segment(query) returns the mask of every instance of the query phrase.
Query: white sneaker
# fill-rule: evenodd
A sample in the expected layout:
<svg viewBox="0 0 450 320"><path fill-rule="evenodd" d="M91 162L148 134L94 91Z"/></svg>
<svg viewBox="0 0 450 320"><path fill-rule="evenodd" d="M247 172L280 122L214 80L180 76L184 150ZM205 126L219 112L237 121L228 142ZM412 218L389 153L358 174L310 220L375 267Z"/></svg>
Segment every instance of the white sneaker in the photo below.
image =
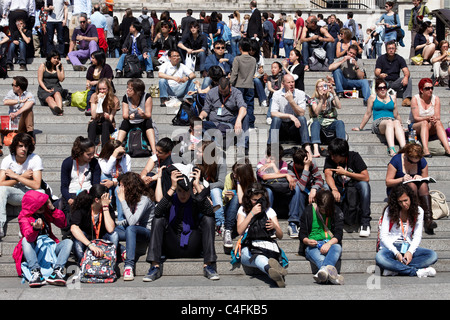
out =
<svg viewBox="0 0 450 320"><path fill-rule="evenodd" d="M134 280L134 276L133 272L132 267L127 266L126 268L125 266L124 273L124 281L130 281Z"/></svg>
<svg viewBox="0 0 450 320"><path fill-rule="evenodd" d="M369 237L370 235L370 227L368 226L361 226L359 236L362 237Z"/></svg>
<svg viewBox="0 0 450 320"><path fill-rule="evenodd" d="M270 117L266 118L266 123L269 125L271 125L272 121L272 119L273 118Z"/></svg>
<svg viewBox="0 0 450 320"><path fill-rule="evenodd" d="M330 265L328 265L325 267L328 274L328 279L330 283L337 285L343 285L344 283L344 278L343 276L338 274L337 270L334 266Z"/></svg>
<svg viewBox="0 0 450 320"><path fill-rule="evenodd" d="M426 267L428 268L424 268L417 270L416 274L418 275L416 276L420 278L425 277L434 277L436 274L436 270L432 267Z"/></svg>
<svg viewBox="0 0 450 320"><path fill-rule="evenodd" d="M233 241L231 235L231 230L225 230L224 232L223 243L224 247L228 248L232 248L233 246Z"/></svg>
<svg viewBox="0 0 450 320"><path fill-rule="evenodd" d="M267 100L264 100L261 104L262 107L267 107L268 103L267 105Z"/></svg>
<svg viewBox="0 0 450 320"><path fill-rule="evenodd" d="M325 283L328 279L328 273L325 267L321 267L319 271L313 276L313 279L318 283Z"/></svg>

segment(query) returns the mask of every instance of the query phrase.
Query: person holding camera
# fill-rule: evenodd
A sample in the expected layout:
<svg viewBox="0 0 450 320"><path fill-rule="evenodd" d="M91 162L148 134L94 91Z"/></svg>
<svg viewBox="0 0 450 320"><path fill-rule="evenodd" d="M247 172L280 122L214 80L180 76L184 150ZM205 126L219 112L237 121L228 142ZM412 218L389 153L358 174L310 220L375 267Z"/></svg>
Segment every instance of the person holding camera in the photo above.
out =
<svg viewBox="0 0 450 320"><path fill-rule="evenodd" d="M434 277L436 274L436 270L430 266L437 262L438 257L435 251L419 247L422 237L424 218L424 210L419 206L418 199L413 190L407 185L401 184L393 188L389 196L388 203L384 211L381 225L379 250L376 255L376 264L383 270L383 275L398 275L424 277Z"/></svg>
<svg viewBox="0 0 450 320"><path fill-rule="evenodd" d="M242 265L258 269L275 281L278 287L285 287L285 277L288 271L280 264L281 250L276 242L275 238L282 239L283 234L278 221L276 213L270 206L269 197L266 189L259 183L254 183L251 187L247 189L244 195L242 205L238 210L237 219L237 232L242 235L246 233L245 239L242 241L241 258Z"/></svg>
<svg viewBox="0 0 450 320"><path fill-rule="evenodd" d="M339 275L336 266L342 254L342 240L343 234L344 216L340 208L336 205L334 196L330 190L320 189L317 193L315 198L316 202L309 204L301 218L300 237L300 245L301 255L304 248L304 254L307 260L311 262L318 270L314 276L314 280L318 283L325 283L328 281L333 284L341 285L345 282L343 276Z"/></svg>
<svg viewBox="0 0 450 320"><path fill-rule="evenodd" d="M163 197L156 207L153 219L146 261L152 265L143 280L145 282L153 282L162 276L163 265L161 259L163 247L166 258L189 258L202 256L204 261L203 268L203 275L210 280L220 280L216 267L217 257L215 251L214 239L215 233L215 217L212 205L208 197L210 193L209 188L204 188L200 180L200 169L195 168L192 173L192 181L173 166L169 166L174 168L170 173L171 187L163 195L160 169L158 174L156 195L162 193Z"/></svg>

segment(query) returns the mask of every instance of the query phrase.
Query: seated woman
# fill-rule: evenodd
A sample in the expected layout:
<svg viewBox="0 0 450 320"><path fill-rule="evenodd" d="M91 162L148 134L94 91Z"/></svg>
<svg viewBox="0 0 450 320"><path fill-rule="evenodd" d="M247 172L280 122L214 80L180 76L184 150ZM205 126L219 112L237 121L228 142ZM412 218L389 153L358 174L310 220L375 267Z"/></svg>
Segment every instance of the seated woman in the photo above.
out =
<svg viewBox="0 0 450 320"><path fill-rule="evenodd" d="M441 107L440 98L433 94L433 88L432 80L428 78L424 78L420 80L418 85L419 93L414 96L411 101L410 121L413 129L415 129L418 135L422 144L425 157L431 157L428 145L430 135L437 135L445 150L445 156L450 157L450 148L445 129L441 121Z"/></svg>
<svg viewBox="0 0 450 320"><path fill-rule="evenodd" d="M122 105L122 112L123 120L119 129L117 140L124 142L125 139L129 131L134 128L140 128L147 138L153 154L156 154L156 139L152 121L152 109L153 107L151 94L145 92L145 83L140 79L134 78L129 80L128 79L126 93L123 98Z"/></svg>
<svg viewBox="0 0 450 320"><path fill-rule="evenodd" d="M320 189L316 195L316 202L307 206L304 214L302 215L300 223L300 244L304 246L306 259L312 262L319 271L314 275L314 280L318 283L326 283L327 281L339 285L344 284L344 280L343 276L339 275L335 266L341 257L342 251L342 243L344 219L342 211L335 203L334 197L330 190Z"/></svg>
<svg viewBox="0 0 450 320"><path fill-rule="evenodd" d="M63 287L66 283L63 272L68 259L70 255L73 243L71 239L59 240L52 231L52 224L59 228L66 227L67 223L63 212L55 208L47 194L34 190L30 190L24 196L22 200L22 209L18 217L21 239L15 248L13 254L18 275L25 277L30 270L29 287L35 287L40 286L46 283ZM36 249L38 247L48 250L49 255L44 255L43 259L39 259ZM22 261L27 261L27 268L24 270L21 266ZM50 258L56 259L54 260L46 260Z"/></svg>
<svg viewBox="0 0 450 320"><path fill-rule="evenodd" d="M270 206L268 194L264 187L258 183L254 183L247 190L244 195L242 205L239 209L237 217L237 232L242 235L247 233L241 245L241 261L242 265L258 269L275 281L278 287L285 287L285 277L288 271L280 264L281 256L281 251L274 237L282 240L283 234L278 221L276 213Z"/></svg>
<svg viewBox="0 0 450 320"><path fill-rule="evenodd" d="M449 42L446 40L441 40L439 44L439 50L436 50L431 60L433 66L434 84L435 87L440 86L448 86L449 82L449 67L450 61Z"/></svg>
<svg viewBox="0 0 450 320"><path fill-rule="evenodd" d="M397 100L395 95L392 96L387 93L387 85L384 79L377 79L375 85L376 94L370 96L367 102L367 109L361 122L360 126L356 128L352 128L353 131L361 131L367 123L373 114L372 133L385 135L388 145L387 152L392 158L396 153L395 146L395 138L402 149L406 144L405 135L402 125L401 118L398 112L397 105Z"/></svg>
<svg viewBox="0 0 450 320"><path fill-rule="evenodd" d="M100 79L106 79L110 80L112 90L113 94L115 91L114 86L112 81L114 77L112 68L106 62L106 55L103 50L99 50L91 53L91 64L86 73L86 89L90 89L87 96L87 102L86 113L89 113L92 107L91 102L91 97L96 91L96 87Z"/></svg>
<svg viewBox="0 0 450 320"><path fill-rule="evenodd" d="M162 268L161 257L163 248L167 258L182 258L203 257L203 275L211 280L220 280L216 267L217 256L215 252L214 235L215 220L212 205L208 198L209 188L204 188L200 182L200 169L195 169L193 173L193 182L186 184L187 177L183 176L178 170L171 171L171 186L166 193L162 192L161 180L159 178L156 191L164 195L156 207L152 224L152 228L146 261L152 265L142 281L147 282L154 281L162 276Z"/></svg>
<svg viewBox="0 0 450 320"><path fill-rule="evenodd" d="M272 121L271 114L271 106L273 93L281 89L282 88L283 74L283 67L281 63L277 61L276 61L272 63L271 68L271 74L268 78L267 83L267 89L269 93L268 97L269 105L266 118L266 122L270 125Z"/></svg>
<svg viewBox="0 0 450 320"><path fill-rule="evenodd" d="M38 71L38 81L39 85L37 94L42 106L48 105L55 115L63 115L63 102L62 93L63 89L61 85L65 78L65 74L60 55L57 51L52 51L47 55L46 62L40 65Z"/></svg>
<svg viewBox="0 0 450 320"><path fill-rule="evenodd" d="M119 99L115 96L110 80L103 78L96 83L94 94L90 97L91 113L91 118L88 125L88 138L93 142L96 140L97 134L101 134L101 145L103 146L110 140L110 136L114 131L116 126L115 119L116 112L120 110Z"/></svg>
<svg viewBox="0 0 450 320"><path fill-rule="evenodd" d="M282 61L284 74L291 74L294 78L295 84L295 88L305 92L304 79L305 66L302 62L302 56L299 50L295 49L291 49L289 56L286 59Z"/></svg>
<svg viewBox="0 0 450 320"><path fill-rule="evenodd" d="M415 55L421 54L423 58L423 65L429 65L431 59L439 44L436 37L436 34L433 33L434 29L431 21L426 21L421 24L420 28L415 37L414 41Z"/></svg>
<svg viewBox="0 0 450 320"><path fill-rule="evenodd" d="M376 255L376 264L382 269L384 269L383 275L397 275L424 277L434 277L437 271L431 266L437 261L438 257L436 253L432 250L419 247L422 237L422 230L424 219L424 212L418 203L417 198L413 190L407 185L401 184L393 188L389 196L388 204L383 213L380 235L380 243L379 250Z"/></svg>
<svg viewBox="0 0 450 320"><path fill-rule="evenodd" d="M134 280L134 274L136 251L136 244L138 241L148 243L150 239L150 235L151 225L154 214L155 206L142 179L140 179L139 174L132 172L127 172L119 177L120 186L117 195L119 202L118 206L126 219L126 223L116 227L116 231L121 241L126 241L126 252L124 266L124 281Z"/></svg>
<svg viewBox="0 0 450 320"><path fill-rule="evenodd" d="M105 144L98 158L98 161L101 171L100 183L108 188L110 196L115 196L115 207L117 210L118 218L118 223L125 220L123 213L119 205L119 201L117 197L118 185L118 180L119 176L128 172L131 171L131 158L125 151L125 149L119 141L115 140L111 140Z"/></svg>
<svg viewBox="0 0 450 320"><path fill-rule="evenodd" d="M227 172L227 166L224 153L220 154L219 150L213 141L203 141L197 145L196 160L194 161L194 165L199 168L203 179L208 182L210 190L210 196L212 204L215 209L216 226L216 230L220 231L224 229L224 224L225 220L223 203L222 199L222 195L225 179ZM222 235L225 239L225 235L228 231L231 237L231 229L225 229L225 231Z"/></svg>
<svg viewBox="0 0 450 320"><path fill-rule="evenodd" d="M345 125L342 120L337 120L337 109L341 109L341 103L333 85L323 79L320 79L316 82L315 91L312 97L312 102L310 112L310 117L312 121L310 129L311 131L311 141L313 144L313 157L320 157L319 146L321 143L321 130L332 132L335 132L335 138L346 139Z"/></svg>
<svg viewBox="0 0 450 320"><path fill-rule="evenodd" d="M348 48L349 49L350 45L354 44L358 46L358 54L361 55L363 51L363 50L359 45L357 41L352 39L352 31L348 28L341 28L338 37L340 39L336 44L336 59L345 56L347 53Z"/></svg>
<svg viewBox="0 0 450 320"><path fill-rule="evenodd" d="M70 230L72 234L74 243L73 249L77 263L80 264L86 249L90 249L95 257L102 257L104 253L101 249L95 246L91 241L97 239L102 239L110 241L117 247L119 243L119 239L118 235L115 231L114 212L110 213L110 197L106 187L99 184L95 184L88 190L84 190L78 194L74 200L72 205Z"/></svg>
<svg viewBox="0 0 450 320"><path fill-rule="evenodd" d="M101 170L97 160L94 158L95 150L95 145L87 138L80 136L76 138L73 144L71 152L71 156L63 160L61 167L61 180L60 189L62 197L54 204L59 209L63 211L68 219L70 225L70 207L73 203L78 193L84 190L89 190L94 185L100 183ZM68 231L63 228L63 232Z"/></svg>
<svg viewBox="0 0 450 320"><path fill-rule="evenodd" d="M393 157L388 165L385 182L388 196L393 187L411 180L429 177L428 172L428 164L424 157L424 153L422 147L418 144L407 144L404 148L399 151L399 154ZM433 221L431 197L429 193L428 181L416 181L408 183L408 184L420 201L420 205L424 211L425 233L432 234L434 233L433 229L437 227L437 224Z"/></svg>

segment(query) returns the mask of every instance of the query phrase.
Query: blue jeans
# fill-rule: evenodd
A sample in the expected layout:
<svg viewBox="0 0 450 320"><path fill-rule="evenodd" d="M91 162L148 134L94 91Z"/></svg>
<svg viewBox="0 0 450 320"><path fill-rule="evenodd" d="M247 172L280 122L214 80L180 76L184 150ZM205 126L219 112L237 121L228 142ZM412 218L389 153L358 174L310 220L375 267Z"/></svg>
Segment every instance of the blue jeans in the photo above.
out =
<svg viewBox="0 0 450 320"><path fill-rule="evenodd" d="M262 255L257 255L254 260L253 258L252 260L253 255L250 252L249 248L244 246L241 250L241 263L242 265L258 269L264 273L267 274L265 268L268 264L268 260L269 260L266 256Z"/></svg>
<svg viewBox="0 0 450 320"><path fill-rule="evenodd" d="M62 22L47 22L47 28L48 40L47 53L49 53L54 49L54 45L53 41L55 29L57 33L57 51L62 57L64 54L64 35Z"/></svg>
<svg viewBox="0 0 450 320"><path fill-rule="evenodd" d="M255 126L254 105L254 98L255 94L254 93L254 88L236 88L240 90L243 96L244 102L246 103L247 107L247 113L249 128L254 128Z"/></svg>
<svg viewBox="0 0 450 320"><path fill-rule="evenodd" d="M160 96L162 98L168 98L171 96L175 96L178 98L190 97L186 95L188 91L195 91L195 85L192 80L190 80L186 82L175 87L171 87L168 82L168 80L159 78L159 82Z"/></svg>
<svg viewBox="0 0 450 320"><path fill-rule="evenodd" d="M285 52L285 57L288 58L289 58L290 51L293 49L293 45L294 41L293 39L283 39L284 48Z"/></svg>
<svg viewBox="0 0 450 320"><path fill-rule="evenodd" d="M293 121L284 121L280 118L276 117L272 117L272 121L269 133L268 144L279 143L280 141L280 136L283 138L289 138L289 140L298 140L298 137L300 137L301 144L311 143L308 130L307 122L305 116L296 116L300 123L300 128L296 128Z"/></svg>
<svg viewBox="0 0 450 320"><path fill-rule="evenodd" d="M153 65L152 60L150 54L148 56L145 60L142 54L138 56L139 61L144 62L144 63L146 70L145 69L146 72L151 71L153 71ZM125 58L127 55L127 53L123 53L120 57L118 63L116 67L116 70L118 70L122 71L124 66Z"/></svg>
<svg viewBox="0 0 450 320"><path fill-rule="evenodd" d="M294 193L289 203L289 208L288 223L295 223L298 227L300 224L300 219L304 211L306 206L306 202L308 199L308 194L300 189L298 183L295 188ZM269 188L264 188L267 190L271 207L273 207L274 200L274 196L273 191Z"/></svg>
<svg viewBox="0 0 450 320"><path fill-rule="evenodd" d="M134 226L116 226L115 231L118 235L118 239L121 241L126 241L126 258L124 262L125 267L129 266L134 268L135 264L136 250L136 245L138 241L141 241L147 243L150 241L150 230L143 226L132 225Z"/></svg>
<svg viewBox="0 0 450 320"><path fill-rule="evenodd" d="M261 78L254 78L253 80L255 89L258 97L259 103L261 104L262 102L267 100L267 96L264 89L264 84Z"/></svg>
<svg viewBox="0 0 450 320"><path fill-rule="evenodd" d="M360 220L360 224L363 226L370 226L371 216L371 211L370 207L371 201L371 190L369 182L363 181L359 181L359 182L355 184L355 186L358 192L359 196L360 204L362 212L361 215Z"/></svg>
<svg viewBox="0 0 450 320"><path fill-rule="evenodd" d="M237 195L234 195L232 199L224 206L225 218L225 222L224 227L225 225L225 230L233 230L234 227L236 223L236 219L238 210L240 206L239 202L238 197Z"/></svg>
<svg viewBox="0 0 450 320"><path fill-rule="evenodd" d="M74 254L77 260L77 263L80 264L87 246L86 246L80 241L74 238L73 239L73 248ZM102 239L112 242L118 249L119 241L119 237L117 232L113 231L112 233L108 233L104 235ZM86 233L84 231L85 236L87 237Z"/></svg>
<svg viewBox="0 0 450 320"><path fill-rule="evenodd" d="M354 88L362 90L363 99L366 103L371 94L371 89L369 83L367 79L349 79L344 77L342 70L339 68L333 71L333 77L335 81L336 88L336 92L339 93L344 92L345 89L349 90Z"/></svg>
<svg viewBox="0 0 450 320"><path fill-rule="evenodd" d="M240 55L239 44L239 42L241 38L241 36L236 36L231 38L231 54L235 57L239 55Z"/></svg>
<svg viewBox="0 0 450 320"><path fill-rule="evenodd" d="M416 276L416 270L428 267L436 262L438 258L437 254L432 250L418 247L413 255L411 262L407 265L404 264L397 260L393 253L389 249L385 248L381 248L376 255L376 263L380 268L396 272L400 275L412 276ZM401 247L401 244L394 244L399 251Z"/></svg>
<svg viewBox="0 0 450 320"><path fill-rule="evenodd" d="M13 64L13 60L16 56L15 51L18 47L19 50L18 59L18 64L21 65L25 65L26 63L27 45L24 41L20 40L19 41L19 45L14 44L11 40L9 48L8 50L6 63L9 64Z"/></svg>
<svg viewBox="0 0 450 320"><path fill-rule="evenodd" d="M112 198L113 194L115 197L117 214L117 220L120 221L125 220L125 216L124 216L122 208L119 200L117 194L119 188L117 185L114 189L114 187L111 187L108 191L111 198ZM106 180L110 180L112 181L113 179L111 175L105 175L102 171L100 181Z"/></svg>
<svg viewBox="0 0 450 320"><path fill-rule="evenodd" d="M219 209L215 211L215 216L216 226L220 226L224 224L224 212L222 196L222 192L223 190L219 188L214 188L210 190L210 195L213 207L219 206Z"/></svg>
<svg viewBox="0 0 450 320"><path fill-rule="evenodd" d="M339 138L344 139L346 138L345 125L343 121L341 120L335 120L328 126L326 128L327 131L332 131L336 132L336 137ZM318 120L314 120L311 125L310 129L311 133L311 143L316 144L321 144L320 135L321 129L321 125L319 121Z"/></svg>
<svg viewBox="0 0 450 320"><path fill-rule="evenodd" d="M56 262L53 268L59 267L64 268L66 264L72 250L73 242L69 239L65 239L56 244L55 251L57 258ZM40 267L35 249L35 243L29 243L24 236L22 242L22 246L24 257L28 264L30 270L36 269Z"/></svg>
<svg viewBox="0 0 450 320"><path fill-rule="evenodd" d="M335 56L335 47L334 42L323 42L322 47L325 49L326 53L326 58L328 58L328 60L329 64L333 63ZM304 65L308 65L308 59L312 54L314 48L311 48L308 42L303 42L302 45L302 53L303 61Z"/></svg>
<svg viewBox="0 0 450 320"><path fill-rule="evenodd" d="M339 244L332 244L329 250L325 256L321 253L319 248L315 247L306 246L305 252L305 256L307 260L313 263L319 270L323 266L331 265L335 266L341 256L342 250L342 246Z"/></svg>

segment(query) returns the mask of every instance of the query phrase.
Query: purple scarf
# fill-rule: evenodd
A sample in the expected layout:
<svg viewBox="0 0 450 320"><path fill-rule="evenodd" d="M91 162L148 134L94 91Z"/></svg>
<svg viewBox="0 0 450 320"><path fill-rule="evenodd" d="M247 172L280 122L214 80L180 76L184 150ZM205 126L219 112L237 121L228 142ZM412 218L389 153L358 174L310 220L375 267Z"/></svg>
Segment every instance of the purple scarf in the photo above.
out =
<svg viewBox="0 0 450 320"><path fill-rule="evenodd" d="M175 193L173 197L172 205L170 209L169 224L172 222L177 215L177 211L183 213L182 226L183 230L180 236L180 247L184 247L188 245L189 237L192 231L191 228L194 224L194 221L192 215L192 197L185 203L181 203Z"/></svg>

